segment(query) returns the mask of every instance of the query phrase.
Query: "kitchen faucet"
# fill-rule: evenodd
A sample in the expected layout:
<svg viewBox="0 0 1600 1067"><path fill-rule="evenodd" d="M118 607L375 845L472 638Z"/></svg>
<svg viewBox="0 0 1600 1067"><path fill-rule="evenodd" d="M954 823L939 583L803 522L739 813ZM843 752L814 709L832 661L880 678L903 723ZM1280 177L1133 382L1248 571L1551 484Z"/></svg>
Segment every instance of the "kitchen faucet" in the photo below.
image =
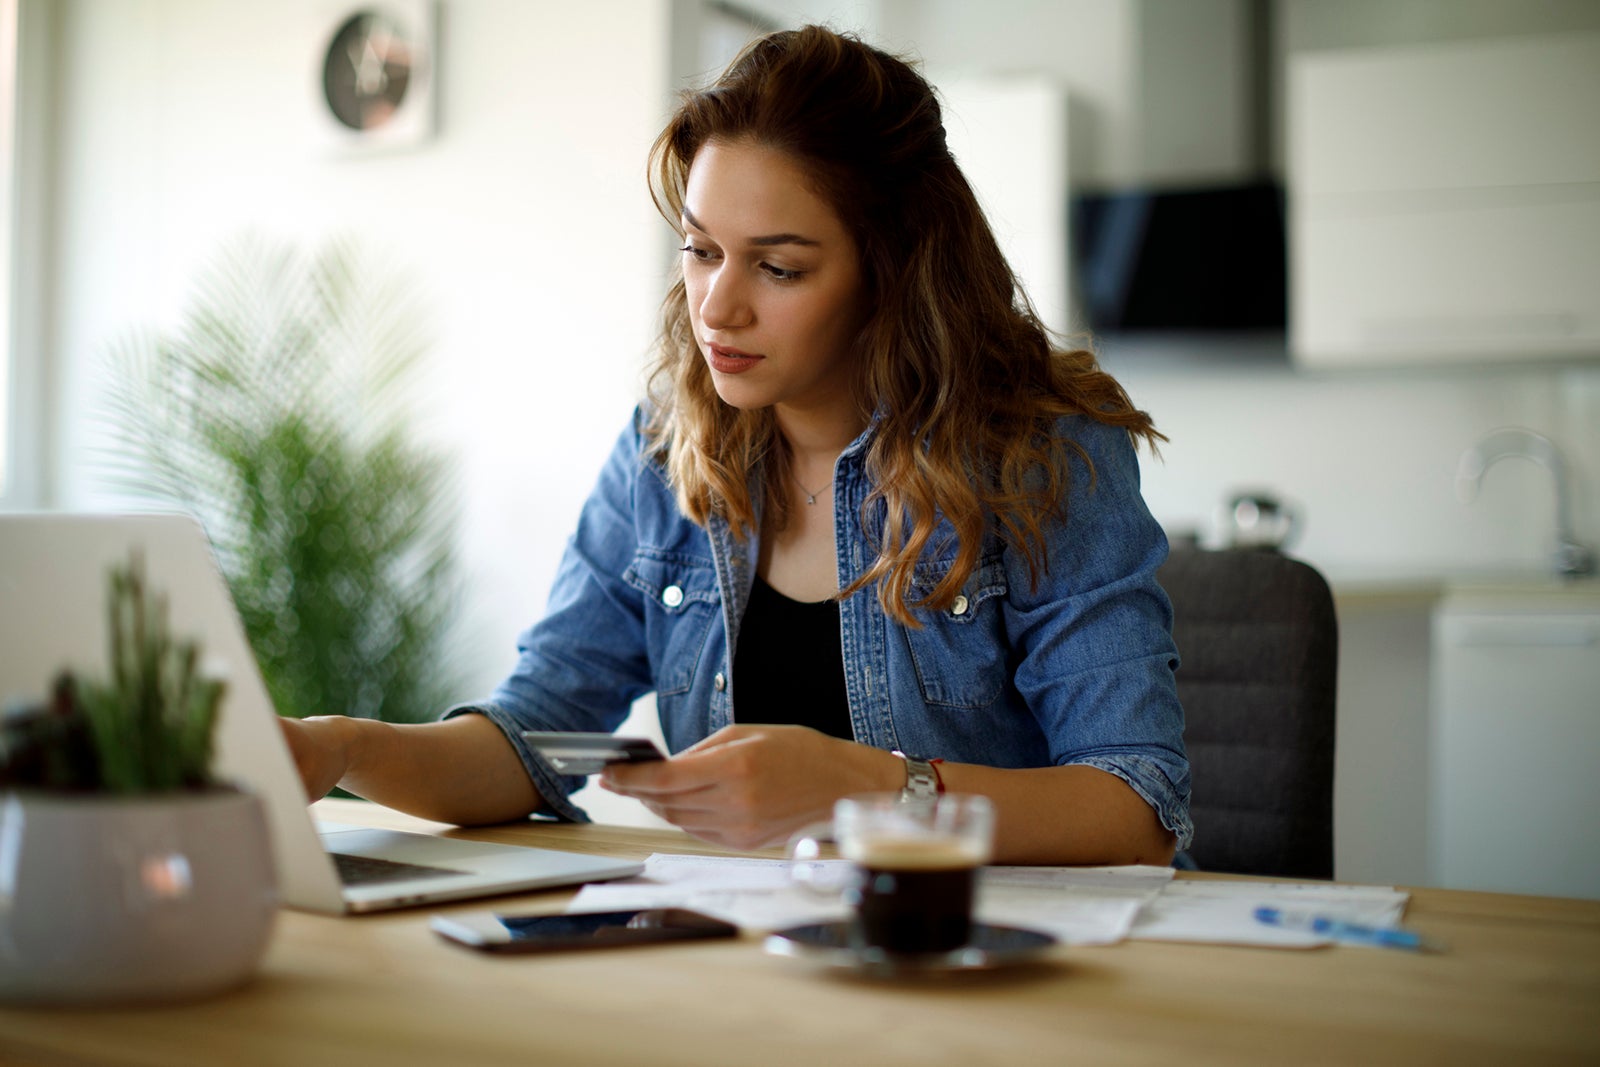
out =
<svg viewBox="0 0 1600 1067"><path fill-rule="evenodd" d="M1456 482L1458 496L1466 503L1475 498L1484 475L1490 466L1506 457L1521 457L1538 463L1549 470L1555 482L1556 532L1557 547L1553 555L1553 565L1557 575L1564 578L1573 578L1595 573L1596 563L1594 551L1576 541L1571 524L1565 461L1556 445L1545 436L1523 428L1507 427L1490 432L1463 453L1458 466Z"/></svg>

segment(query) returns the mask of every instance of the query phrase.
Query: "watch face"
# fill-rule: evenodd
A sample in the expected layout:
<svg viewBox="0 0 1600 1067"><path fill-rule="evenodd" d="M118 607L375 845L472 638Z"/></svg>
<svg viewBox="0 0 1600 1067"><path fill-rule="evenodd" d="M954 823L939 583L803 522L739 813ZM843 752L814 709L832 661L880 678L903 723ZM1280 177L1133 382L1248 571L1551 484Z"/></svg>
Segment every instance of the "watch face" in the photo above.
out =
<svg viewBox="0 0 1600 1067"><path fill-rule="evenodd" d="M324 56L322 81L323 92L331 113L344 126L357 132L381 128L395 116L411 85L417 56L404 27L382 12L367 10L352 15L337 30Z"/></svg>

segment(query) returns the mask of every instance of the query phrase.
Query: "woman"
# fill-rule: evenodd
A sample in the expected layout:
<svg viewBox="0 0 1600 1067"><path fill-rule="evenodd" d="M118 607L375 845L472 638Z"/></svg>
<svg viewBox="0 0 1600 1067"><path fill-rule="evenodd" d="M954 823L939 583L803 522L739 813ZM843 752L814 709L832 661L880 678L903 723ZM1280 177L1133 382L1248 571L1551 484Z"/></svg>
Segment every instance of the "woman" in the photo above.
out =
<svg viewBox="0 0 1600 1067"><path fill-rule="evenodd" d="M1160 436L1087 352L1052 350L947 147L934 92L908 65L850 38L812 27L759 39L709 89L687 95L653 150L656 203L682 236L682 275L668 295L651 394L607 462L559 570L546 617L521 636L519 666L486 703L453 708L440 723L410 726L328 717L284 725L311 796L337 785L421 816L464 824L506 820L536 811L582 820L566 796L583 780L559 777L520 737L521 730L614 730L636 697L654 690L673 759L607 769L601 783L704 839L747 848L779 840L847 794L886 790L983 792L998 808L997 863L1166 863L1191 834L1169 605L1154 576L1167 544L1140 497L1133 442Z"/></svg>

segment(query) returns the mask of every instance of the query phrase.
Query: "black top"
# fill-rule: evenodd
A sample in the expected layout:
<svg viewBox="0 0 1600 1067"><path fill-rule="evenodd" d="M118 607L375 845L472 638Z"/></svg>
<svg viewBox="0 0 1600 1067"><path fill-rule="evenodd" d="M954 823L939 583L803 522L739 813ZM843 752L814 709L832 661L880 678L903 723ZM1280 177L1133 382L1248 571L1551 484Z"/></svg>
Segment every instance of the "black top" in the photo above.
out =
<svg viewBox="0 0 1600 1067"><path fill-rule="evenodd" d="M735 721L747 723L792 724L806 726L845 740L853 740L840 639L839 604L833 599L812 603L799 602L777 592L757 575L740 628L734 666Z"/></svg>

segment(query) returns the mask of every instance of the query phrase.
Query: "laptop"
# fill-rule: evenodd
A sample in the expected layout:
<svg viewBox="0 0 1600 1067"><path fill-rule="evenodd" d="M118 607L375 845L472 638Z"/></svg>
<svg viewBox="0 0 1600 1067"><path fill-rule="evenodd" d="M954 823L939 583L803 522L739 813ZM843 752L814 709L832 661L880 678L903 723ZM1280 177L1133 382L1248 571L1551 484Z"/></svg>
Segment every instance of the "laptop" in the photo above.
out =
<svg viewBox="0 0 1600 1067"><path fill-rule="evenodd" d="M224 579L200 524L184 515L0 514L0 706L41 700L61 667L105 675L107 573L137 549L143 554L149 587L168 597L172 633L179 639L199 639L205 664L222 672L228 684L217 726L214 770L220 778L254 791L264 804L277 864L280 899L289 906L322 913L362 912L625 877L643 870L637 862L526 847L490 844L382 829L312 822L299 778Z"/></svg>

